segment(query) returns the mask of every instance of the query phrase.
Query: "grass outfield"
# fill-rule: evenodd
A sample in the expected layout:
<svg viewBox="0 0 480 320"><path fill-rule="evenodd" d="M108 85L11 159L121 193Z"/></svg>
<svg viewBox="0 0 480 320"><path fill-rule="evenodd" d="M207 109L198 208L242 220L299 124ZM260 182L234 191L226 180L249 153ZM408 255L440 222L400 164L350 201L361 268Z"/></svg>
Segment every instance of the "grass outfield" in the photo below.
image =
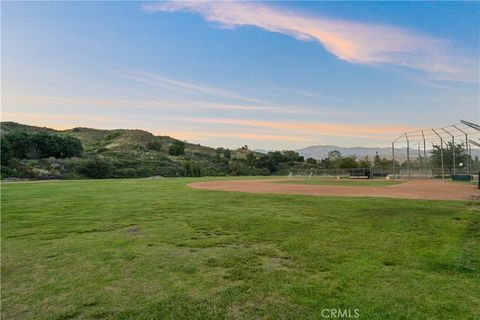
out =
<svg viewBox="0 0 480 320"><path fill-rule="evenodd" d="M261 318L270 319L321 319L322 309L359 309L360 319L480 319L480 207L479 203L384 199L367 199L234 193L191 189L185 185L195 179L139 179L135 180L97 180L2 184L2 319L84 319L88 318L183 319Z"/></svg>
<svg viewBox="0 0 480 320"><path fill-rule="evenodd" d="M391 180L381 179L378 180L374 179L373 180L367 179L348 179L350 180L343 179L337 180L317 179L313 178L311 179L302 179L296 180L298 179L287 181L280 181L277 183L298 184L321 185L349 186L369 186L373 187L380 186L387 186L399 184L406 181Z"/></svg>

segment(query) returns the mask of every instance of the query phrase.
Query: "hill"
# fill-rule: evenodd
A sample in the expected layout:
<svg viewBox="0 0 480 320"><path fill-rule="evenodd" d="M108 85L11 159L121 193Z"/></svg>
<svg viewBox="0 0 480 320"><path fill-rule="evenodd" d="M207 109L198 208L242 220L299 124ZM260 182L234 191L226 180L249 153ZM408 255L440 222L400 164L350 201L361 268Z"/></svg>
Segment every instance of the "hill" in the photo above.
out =
<svg viewBox="0 0 480 320"><path fill-rule="evenodd" d="M97 151L103 149L121 151L119 150L127 151L131 150L148 149L153 144L161 145L165 148L158 148L158 152L163 153L167 153L169 145L178 140L167 136L155 136L151 133L146 131L135 129L117 129L109 130L80 127L64 130L57 130L49 128L26 125L13 122L0 122L0 133L5 134L16 131L33 132L43 132L64 134L72 136L79 139L86 151ZM186 145L186 151L195 152L201 152L207 154L214 154L217 150L212 148L184 142Z"/></svg>
<svg viewBox="0 0 480 320"><path fill-rule="evenodd" d="M74 178L89 177L93 178L124 177L175 176L255 175L267 175L277 171L277 166L270 166L268 170L266 160L261 167L257 167L253 161L263 155L244 147L234 150L230 150L223 148L213 148L186 142L167 136L156 136L149 132L141 130L120 129L106 130L80 127L64 130L57 130L49 128L26 125L13 122L0 122L0 133L3 137L19 132L27 136L42 133L50 135L69 136L78 139L83 147L83 152L76 157L63 159L59 159L51 157L39 157L37 150L33 154L27 150L23 153L29 156L14 157L6 163L2 156L2 178L9 177L47 179L52 178ZM173 152L172 147L177 147L178 151Z"/></svg>
<svg viewBox="0 0 480 320"><path fill-rule="evenodd" d="M149 132L136 129L118 129L108 130L80 127L64 130L58 130L21 124L13 122L0 122L0 131L2 142L2 161L1 174L2 178L11 177L32 179L73 178L124 178L162 176L168 177L189 176L256 175L282 175L297 174L308 175L312 172L325 172L337 168L365 168L371 166L373 158L377 152L382 159L377 165L382 173L382 167L391 168L390 148L345 148L337 146L314 146L296 151L269 151L261 150L251 151L246 146L233 150L222 148L214 148L186 142L167 136L156 136ZM334 160L329 159L318 161L327 157L329 151L338 150L343 156ZM397 155L406 154L405 150L398 149ZM370 156L370 161L363 159L366 155ZM357 159L348 155L357 155ZM400 155L396 159L402 161Z"/></svg>

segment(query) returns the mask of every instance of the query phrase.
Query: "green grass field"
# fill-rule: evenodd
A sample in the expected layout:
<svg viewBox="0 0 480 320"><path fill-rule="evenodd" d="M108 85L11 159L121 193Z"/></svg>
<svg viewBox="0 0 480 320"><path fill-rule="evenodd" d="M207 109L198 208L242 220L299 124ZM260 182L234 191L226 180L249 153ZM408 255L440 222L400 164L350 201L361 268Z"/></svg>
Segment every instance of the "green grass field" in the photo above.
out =
<svg viewBox="0 0 480 320"><path fill-rule="evenodd" d="M405 182L405 181L392 180L378 179L368 180L370 179L341 179L337 180L331 179L332 180L324 179L319 179L313 178L311 179L304 179L298 180L298 179L286 181L280 181L277 183L297 184L324 185L347 186L370 186L374 187L379 186L388 186L398 184Z"/></svg>
<svg viewBox="0 0 480 320"><path fill-rule="evenodd" d="M195 179L97 180L2 184L2 319L256 319L322 319L322 309L359 309L360 319L480 319L480 207L479 203L385 199L345 198L234 193L191 189L185 184Z"/></svg>

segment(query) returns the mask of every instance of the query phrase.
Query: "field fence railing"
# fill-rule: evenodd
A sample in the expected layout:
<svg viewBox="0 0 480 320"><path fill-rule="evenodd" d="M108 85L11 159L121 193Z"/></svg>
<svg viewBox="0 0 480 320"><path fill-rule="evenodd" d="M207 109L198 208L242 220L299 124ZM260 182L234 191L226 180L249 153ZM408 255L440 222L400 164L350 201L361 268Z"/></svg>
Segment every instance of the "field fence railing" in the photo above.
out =
<svg viewBox="0 0 480 320"><path fill-rule="evenodd" d="M385 179L450 179L454 175L470 175L472 179L478 179L480 168L472 168L467 172L467 168L456 168L454 171L453 168L424 167L416 168L408 168L401 166L396 168L390 167L351 168L345 168L293 169L287 174L289 177L306 178L331 178L335 179L356 178Z"/></svg>

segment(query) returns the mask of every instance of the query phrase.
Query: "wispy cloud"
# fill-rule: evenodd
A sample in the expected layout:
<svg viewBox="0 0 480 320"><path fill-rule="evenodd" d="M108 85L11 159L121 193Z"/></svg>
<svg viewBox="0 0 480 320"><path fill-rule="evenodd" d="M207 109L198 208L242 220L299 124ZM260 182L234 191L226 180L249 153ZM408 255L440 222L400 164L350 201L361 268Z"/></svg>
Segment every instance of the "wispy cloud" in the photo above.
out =
<svg viewBox="0 0 480 320"><path fill-rule="evenodd" d="M248 102L255 103L262 103L262 101L255 99L238 95L238 94L216 88L191 83L170 78L156 74L146 72L136 71L130 71L123 74L127 77L133 80L152 85L173 90L177 90L187 92L194 92L217 96L235 100Z"/></svg>
<svg viewBox="0 0 480 320"><path fill-rule="evenodd" d="M135 129L135 124L133 124L127 119L120 119L119 117L109 116L90 115L72 114L50 114L43 112L27 112L3 111L1 117L3 121L12 121L39 126L44 126L55 129L60 130L68 129L74 127L80 126L112 129L113 128L130 128Z"/></svg>
<svg viewBox="0 0 480 320"><path fill-rule="evenodd" d="M78 126L97 126L100 128L112 129L117 127L138 129L138 122L148 126L150 121L146 120L154 120L158 126L159 120L168 122L161 127L173 125L167 123L172 119L155 117L139 121L128 118L92 115L68 114L54 114L19 112L2 112L2 121L19 121L23 123L34 125L45 126L59 130L63 130ZM152 131L157 135L167 135L179 139L193 141L207 141L213 138L226 138L239 140L243 139L247 140L276 141L303 142L310 141L311 137L303 135L284 135L276 133L272 133L258 132L250 130L246 132L237 129L221 130L210 130L206 131L201 129L195 130L178 130L174 124L172 129L165 129L161 131Z"/></svg>
<svg viewBox="0 0 480 320"><path fill-rule="evenodd" d="M270 133L282 134L286 136L321 136L323 135L362 138L379 139L388 139L397 135L402 132L418 129L412 126L398 125L383 125L367 124L363 125L348 123L328 123L305 121L270 121L250 119L220 118L204 118L182 117L177 117L169 119L176 122L182 121L196 123L218 125L226 125L232 127L245 127L271 130Z"/></svg>
<svg viewBox="0 0 480 320"><path fill-rule="evenodd" d="M354 115L354 113L337 110L333 108L318 108L315 110L311 110L300 107L286 106L278 106L247 104L219 103L206 102L199 100L194 101L190 100L167 100L159 99L155 100L133 99L88 98L82 97L32 96L3 95L2 100L4 109L13 109L17 106L44 107L76 107L80 106L85 107L99 107L114 108L137 109L171 109L176 110L180 109L191 110L228 110L249 111L263 113L279 114L318 115L324 115L347 117Z"/></svg>
<svg viewBox="0 0 480 320"><path fill-rule="evenodd" d="M233 131L206 131L196 130L194 131L168 131L168 134L178 139L193 141L202 141L208 140L214 138L224 138L252 140L273 141L305 142L311 141L312 137L286 135L274 134L252 133Z"/></svg>
<svg viewBox="0 0 480 320"><path fill-rule="evenodd" d="M381 64L386 63L411 68L425 72L437 79L473 82L478 82L478 73L476 69L475 59L470 59L453 53L450 42L401 28L377 24L356 22L311 15L301 11L297 11L276 5L255 2L231 1L173 1L167 2L142 4L142 10L151 13L159 11L168 12L183 11L196 13L201 15L208 21L216 23L219 27L231 29L241 26L254 26L268 31L282 33L303 41L317 41L322 44L325 49L340 59L353 63L366 64Z"/></svg>
<svg viewBox="0 0 480 320"><path fill-rule="evenodd" d="M67 129L72 127L83 126L109 129L120 128L142 129L149 130L158 135L167 135L179 139L191 141L202 141L208 145L215 141L233 141L238 145L246 142L265 143L273 142L280 143L279 147L285 147L285 143L295 143L296 147L317 142L327 137L334 140L340 138L357 139L367 139L370 143L375 142L380 145L385 145L396 137L399 132L409 131L417 128L401 125L362 125L350 123L327 123L307 121L270 121L250 119L220 118L171 117L118 115L114 116L105 116L68 113L35 113L8 111L2 113L2 121L16 121L29 124L51 127L58 129Z"/></svg>

